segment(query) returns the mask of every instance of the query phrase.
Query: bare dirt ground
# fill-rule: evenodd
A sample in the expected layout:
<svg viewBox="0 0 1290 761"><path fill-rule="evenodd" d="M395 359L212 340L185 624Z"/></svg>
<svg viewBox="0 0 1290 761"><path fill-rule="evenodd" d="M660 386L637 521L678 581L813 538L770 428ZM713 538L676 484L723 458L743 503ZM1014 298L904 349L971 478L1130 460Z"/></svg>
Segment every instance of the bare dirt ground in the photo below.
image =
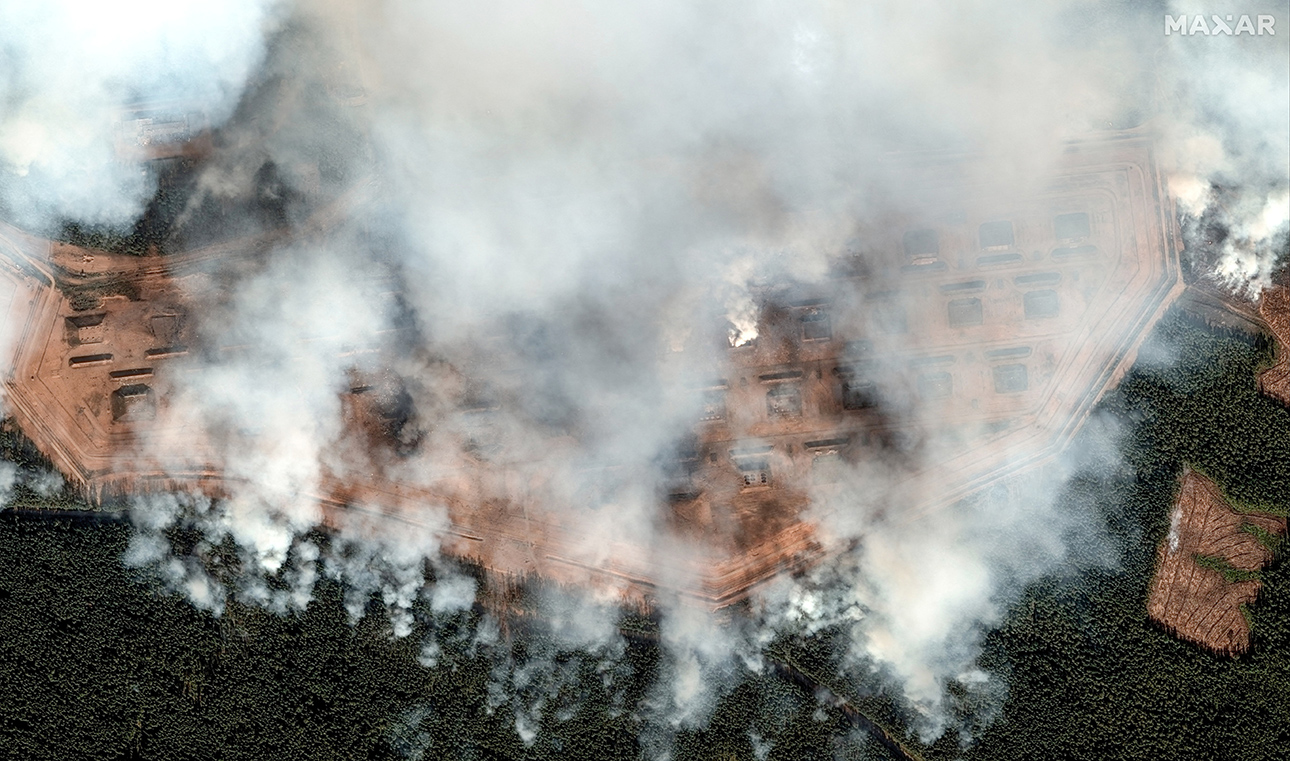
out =
<svg viewBox="0 0 1290 761"><path fill-rule="evenodd" d="M1265 292L1259 308L1260 315L1274 334L1277 344L1276 363L1259 375L1258 382L1260 391L1286 405L1290 405L1290 287L1281 286Z"/></svg>
<svg viewBox="0 0 1290 761"><path fill-rule="evenodd" d="M1158 565L1148 601L1148 616L1179 637L1220 654L1235 656L1248 651L1250 644L1250 627L1240 606L1255 602L1262 583L1256 578L1231 580L1211 565L1215 559L1231 567L1228 576L1252 574L1271 562L1273 554L1255 535L1242 527L1250 524L1271 534L1286 535L1286 519L1263 514L1238 514L1230 508L1216 485L1204 476L1187 469L1171 517L1171 530L1158 551Z"/></svg>

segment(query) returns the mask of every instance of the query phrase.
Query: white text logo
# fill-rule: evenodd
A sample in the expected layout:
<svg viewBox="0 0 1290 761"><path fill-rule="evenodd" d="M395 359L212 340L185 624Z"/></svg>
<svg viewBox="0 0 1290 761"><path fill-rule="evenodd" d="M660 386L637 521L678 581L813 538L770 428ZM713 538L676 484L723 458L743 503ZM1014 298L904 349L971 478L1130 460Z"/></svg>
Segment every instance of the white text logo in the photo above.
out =
<svg viewBox="0 0 1290 761"><path fill-rule="evenodd" d="M1275 17L1271 15L1258 15L1254 17L1243 15L1236 17L1229 15L1224 16L1212 15L1207 18L1200 13L1189 17L1186 13L1175 17L1165 14L1165 35L1179 34L1186 35L1219 35L1238 36L1243 34L1256 35L1275 35L1274 25Z"/></svg>

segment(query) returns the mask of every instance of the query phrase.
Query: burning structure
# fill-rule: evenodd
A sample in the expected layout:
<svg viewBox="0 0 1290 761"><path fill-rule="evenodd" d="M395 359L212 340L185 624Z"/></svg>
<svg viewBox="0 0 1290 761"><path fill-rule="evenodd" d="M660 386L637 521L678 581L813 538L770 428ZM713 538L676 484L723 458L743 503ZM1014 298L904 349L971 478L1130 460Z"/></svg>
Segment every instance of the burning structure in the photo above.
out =
<svg viewBox="0 0 1290 761"><path fill-rule="evenodd" d="M709 609L727 606L776 574L811 563L834 546L816 523L837 484L872 462L919 450L905 474L873 497L891 520L905 520L945 507L1060 452L1106 389L1117 383L1151 326L1183 289L1175 215L1145 134L1123 131L1072 143L1042 192L1010 197L969 181L984 159L930 160L917 167L929 200L925 214L867 232L852 248L831 255L831 275L808 282L768 282L755 286L756 334L728 341L721 319L670 349L663 364L711 369L707 376L678 375L675 382L694 402L693 428L648 476L667 530L687 552L681 557L628 541L588 553L575 512L542 509L541 485L516 474L488 419L504 401L470 384L471 366L450 368L462 381L454 403L476 432L461 442L461 458L428 477L376 466L323 472L314 499L333 523L355 513L442 528L444 549L504 575L542 575L559 581L610 587L646 605L659 593L677 594ZM172 411L173 386L187 371L189 354L234 354L240 347L211 345L201 333L201 318L219 290L212 265L245 255L233 246L159 258L117 256L54 243L0 228L0 317L17 326L4 393L19 424L62 472L92 495L148 489L190 489L216 496L227 493L227 475L206 434ZM342 400L347 441L368 449L413 450L419 443L407 424L408 400L396 376L355 372ZM575 499L612 509L614 495L594 486L634 480L636 476L591 477ZM391 351L377 335L357 353ZM426 516L429 507L446 507L446 527Z"/></svg>

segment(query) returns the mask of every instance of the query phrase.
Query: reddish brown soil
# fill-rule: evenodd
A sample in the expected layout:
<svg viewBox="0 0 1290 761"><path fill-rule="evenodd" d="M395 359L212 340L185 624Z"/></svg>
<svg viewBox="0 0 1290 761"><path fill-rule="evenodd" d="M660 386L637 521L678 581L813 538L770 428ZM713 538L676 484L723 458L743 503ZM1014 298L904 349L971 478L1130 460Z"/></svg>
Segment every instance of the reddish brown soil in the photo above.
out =
<svg viewBox="0 0 1290 761"><path fill-rule="evenodd" d="M1280 286L1265 292L1260 305L1260 315L1273 333L1277 342L1276 363L1259 376L1258 383L1261 391L1286 405L1290 405L1290 288Z"/></svg>
<svg viewBox="0 0 1290 761"><path fill-rule="evenodd" d="M1252 524L1270 533L1285 535L1287 520L1279 517L1255 514L1237 514L1230 508L1216 484L1189 469L1184 474L1172 517L1171 531L1159 549L1157 572L1152 584L1148 604L1148 615L1177 636L1217 653L1235 656L1248 651L1250 644L1250 628L1240 606L1254 602L1262 585L1258 579L1230 583L1219 571L1198 564L1197 557L1219 558L1239 571L1256 572L1272 560L1272 552L1242 526Z"/></svg>

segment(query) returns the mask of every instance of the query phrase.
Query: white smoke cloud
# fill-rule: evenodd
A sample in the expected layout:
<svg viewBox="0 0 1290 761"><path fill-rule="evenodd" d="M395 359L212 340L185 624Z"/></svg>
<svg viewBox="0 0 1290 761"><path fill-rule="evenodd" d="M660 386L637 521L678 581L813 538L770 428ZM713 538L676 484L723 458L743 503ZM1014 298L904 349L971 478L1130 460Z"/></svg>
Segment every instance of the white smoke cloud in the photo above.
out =
<svg viewBox="0 0 1290 761"><path fill-rule="evenodd" d="M1285 264L1278 259L1285 255L1285 237L1290 227L1290 190L1282 188L1267 195L1260 193L1242 193L1234 205L1221 209L1220 218L1230 223L1229 237L1224 240L1213 272L1217 279L1240 291L1256 296L1263 289L1270 286L1277 267ZM1228 211L1235 206L1235 213Z"/></svg>
<svg viewBox="0 0 1290 761"><path fill-rule="evenodd" d="M0 461L0 508L3 508L8 502L14 486L17 481L18 472L17 468L14 464L4 461Z"/></svg>
<svg viewBox="0 0 1290 761"><path fill-rule="evenodd" d="M0 508L7 506L15 497L15 493L20 487L39 499L48 499L62 494L66 486L63 476L55 471L38 468L20 468L17 464L0 459Z"/></svg>
<svg viewBox="0 0 1290 761"><path fill-rule="evenodd" d="M103 3L56 0L35 4L18 0L0 1L0 43L6 62L0 77L0 168L10 176L0 186L0 199L15 221L41 228L58 218L120 226L132 222L153 189L142 165L119 158L114 145L125 107L135 104L178 101L205 114L215 125L228 116L262 56L264 34L273 22L273 0L233 0L219 4L149 0Z"/></svg>
<svg viewBox="0 0 1290 761"><path fill-rule="evenodd" d="M1222 226L1227 234L1218 251L1211 274L1234 289L1252 295L1267 287L1285 245L1286 220L1290 215L1290 79L1290 17L1285 2L1210 3L1199 0L1175 0L1169 4L1169 15L1187 14L1187 18L1222 16L1273 16L1273 35L1169 35L1163 53L1165 63L1162 74L1165 141L1161 144L1165 168L1173 174L1169 184L1184 212L1194 219ZM1205 248L1206 231L1188 226L1188 248Z"/></svg>
<svg viewBox="0 0 1290 761"><path fill-rule="evenodd" d="M115 156L112 125L125 103L169 97L198 101L216 125L230 114L247 81L306 80L265 106L252 90L202 177L185 221L201 217L202 201L262 198L257 175L271 161L290 190L286 220L314 234L272 248L262 261L228 263L198 319L204 352L192 352L166 414L202 438L191 465L214 461L229 478L227 499L171 496L135 499L128 564L153 567L202 607L219 611L230 594L286 612L304 607L320 574L343 580L354 619L379 595L396 637L412 634L418 598L443 617L470 607L478 590L439 556L446 509L427 504L415 525L362 517L381 508L356 499L327 555L305 535L323 519L315 498L328 478L375 471L423 487L446 478L492 430L539 510L565 511L584 532L578 559L600 565L621 539L668 558L690 551L664 529L653 490L657 459L688 427L694 407L675 377L710 372L700 327L715 317L737 345L757 337L754 284L815 279L858 228L917 211L922 200L889 156L930 149L989 153L995 173L979 182L1023 190L1041 182L1068 137L1116 124L1135 106L1154 113L1173 194L1197 218L1214 208L1215 185L1236 185L1239 202L1223 212L1234 235L1216 270L1229 280L1265 284L1272 268L1266 243L1286 225L1284 38L1165 38L1157 10L1086 2L999 3L657 2L598 7L578 2L301 2L291 6L293 30L310 44L279 44L256 70L279 7L249 0L228 5L138 3L131 13L0 4L1 40L19 63L0 74L0 161L10 177L0 196L15 219L42 228L63 218L128 223L152 190L140 168ZM758 667L757 650L777 628L852 627L856 662L878 662L902 679L911 699L934 711L944 679L970 666L980 625L996 620L1011 590L1072 560L1071 533L1097 533L1086 513L1067 514L1050 499L1066 475L1060 466L993 497L914 524L878 517L889 507L871 504L898 467L878 461L857 469L839 503L818 508L837 536L863 540L858 555L771 589L761 601L764 631L743 631L666 599L661 638L667 656L654 710L671 727L700 723L733 675ZM405 433L413 454L390 457L349 436L342 397L357 375L398 377L414 409ZM560 683L555 666L537 661L498 668L496 710L512 700L517 733L531 742L550 694L532 685ZM610 652L618 636L601 601L544 600L571 645ZM473 382L503 401L484 425L457 404ZM243 572L224 576L196 561L231 543ZM182 527L202 536L194 552L177 558L166 534ZM917 416L898 377L886 381L893 408ZM480 496L511 496L512 484L483 476ZM309 100L313 91L350 93L354 71L363 96ZM432 634L423 642L422 663L437 663L440 647ZM672 376L658 357L663 346L682 367ZM475 635L483 647L499 636L488 622ZM605 507L588 506L593 485Z"/></svg>
<svg viewBox="0 0 1290 761"><path fill-rule="evenodd" d="M942 707L944 683L950 679L993 694L993 706L1005 695L985 674L972 668L984 631L1000 620L1005 610L1027 584L1045 575L1067 576L1091 567L1114 567L1119 559L1095 506L1060 499L1064 485L1080 473L1110 480L1131 478L1131 472L1119 456L1122 433L1115 419L1102 415L1089 421L1076 443L1052 463L1010 479L948 509L913 520L896 515L884 518L867 517L857 526L854 516L830 514L830 509L847 507L822 494L818 504L824 525L863 542L859 550L796 579L782 579L760 596L763 642L782 630L808 635L825 628L842 626L851 632L850 665L860 674L878 665L898 680L924 719L919 731L930 741L944 729L947 718Z"/></svg>

